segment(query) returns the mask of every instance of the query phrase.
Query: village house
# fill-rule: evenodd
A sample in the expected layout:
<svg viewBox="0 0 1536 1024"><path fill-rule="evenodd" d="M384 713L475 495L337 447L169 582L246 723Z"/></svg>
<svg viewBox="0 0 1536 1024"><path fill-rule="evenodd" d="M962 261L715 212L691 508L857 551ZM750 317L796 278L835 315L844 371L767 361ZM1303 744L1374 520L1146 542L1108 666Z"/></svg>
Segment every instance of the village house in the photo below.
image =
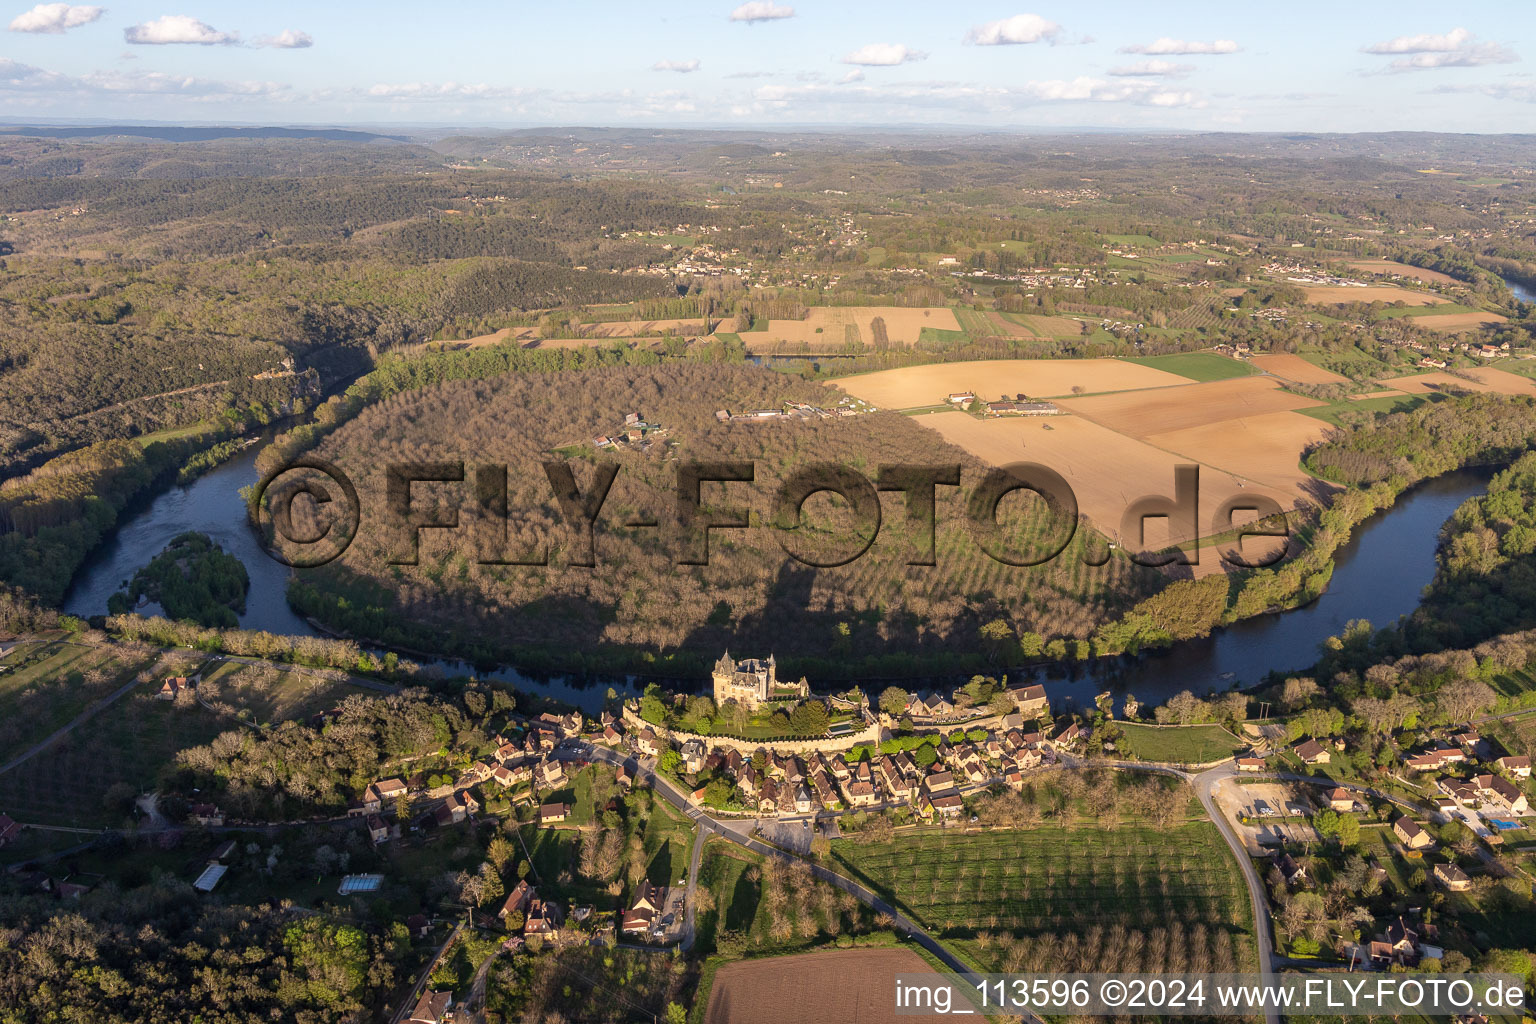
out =
<svg viewBox="0 0 1536 1024"><path fill-rule="evenodd" d="M1288 853L1282 853L1275 863L1287 885L1299 885L1307 880L1307 870Z"/></svg>
<svg viewBox="0 0 1536 1024"><path fill-rule="evenodd" d="M540 786L547 789L552 789L564 785L567 779L562 762L553 759L549 759L539 765L536 774Z"/></svg>
<svg viewBox="0 0 1536 1024"><path fill-rule="evenodd" d="M1435 881L1445 887L1448 891L1457 892L1466 891L1471 888L1471 880L1457 865L1448 863L1441 863L1434 866L1432 873Z"/></svg>
<svg viewBox="0 0 1536 1024"><path fill-rule="evenodd" d="M547 825L564 822L570 813L571 804L561 802L541 805L538 813L540 825Z"/></svg>
<svg viewBox="0 0 1536 1024"><path fill-rule="evenodd" d="M361 800L350 804L348 810L349 815L358 816L381 813L386 803L392 803L401 795L408 791L404 782L397 778L390 778L372 783L365 789Z"/></svg>
<svg viewBox="0 0 1536 1024"><path fill-rule="evenodd" d="M1528 798L1515 785L1500 776L1489 774L1481 774L1465 782L1453 779L1444 779L1440 781L1441 788L1465 806L1480 802L1484 805L1483 809L1514 816L1525 815L1529 810Z"/></svg>
<svg viewBox="0 0 1536 1024"><path fill-rule="evenodd" d="M1234 760L1239 771L1248 773L1263 772L1266 767L1266 762L1264 758L1252 756L1239 756Z"/></svg>
<svg viewBox="0 0 1536 1024"><path fill-rule="evenodd" d="M4 847L14 840L19 834L21 830L21 826L5 814L0 814L0 848Z"/></svg>
<svg viewBox="0 0 1536 1024"><path fill-rule="evenodd" d="M1416 822L1406 816L1401 816L1392 824L1393 832L1402 843L1410 850L1422 850L1433 846L1433 840L1429 833Z"/></svg>
<svg viewBox="0 0 1536 1024"><path fill-rule="evenodd" d="M185 675L166 678L155 697L160 700L173 701L185 690L191 689L188 679Z"/></svg>
<svg viewBox="0 0 1536 1024"><path fill-rule="evenodd" d="M647 727L640 732L636 738L638 751L645 756L659 756L662 751L662 743L653 729Z"/></svg>
<svg viewBox="0 0 1536 1024"><path fill-rule="evenodd" d="M1441 769L1449 764L1466 762L1467 758L1463 749L1448 747L1439 747L1413 755L1405 759L1404 765L1412 770L1421 772Z"/></svg>
<svg viewBox="0 0 1536 1024"><path fill-rule="evenodd" d="M523 912L529 903L536 895L536 890L523 878L512 890L507 896L497 916L504 921L513 914Z"/></svg>
<svg viewBox="0 0 1536 1024"><path fill-rule="evenodd" d="M1053 746L1063 749L1072 749L1083 739L1086 734L1084 729L1076 722L1072 722L1060 730L1050 741Z"/></svg>
<svg viewBox="0 0 1536 1024"><path fill-rule="evenodd" d="M932 795L928 798L933 811L942 816L952 818L960 816L964 809L962 798L958 792L950 791Z"/></svg>
<svg viewBox="0 0 1536 1024"><path fill-rule="evenodd" d="M667 888L652 885L646 880L642 880L636 890L635 898L622 916L620 929L623 934L646 937L656 930L663 915L667 894Z"/></svg>
<svg viewBox="0 0 1536 1024"><path fill-rule="evenodd" d="M408 1019L407 1024L451 1024L456 1018L452 1010L453 998L451 991L429 991L423 993Z"/></svg>
<svg viewBox="0 0 1536 1024"><path fill-rule="evenodd" d="M954 789L955 785L953 774L949 771L930 772L923 780L923 789L931 795Z"/></svg>
<svg viewBox="0 0 1536 1024"><path fill-rule="evenodd" d="M225 822L225 816L222 810L215 805L208 803L198 803L189 805L187 817L188 822L205 827L222 827Z"/></svg>
<svg viewBox="0 0 1536 1024"><path fill-rule="evenodd" d="M1332 790L1328 795L1330 809L1337 812L1348 812L1354 809L1354 797L1350 790L1339 787Z"/></svg>
<svg viewBox="0 0 1536 1024"><path fill-rule="evenodd" d="M1015 703L1021 716L1027 720L1050 715L1049 702L1043 685L1033 684L1027 686L1010 689L1008 693Z"/></svg>
<svg viewBox="0 0 1536 1024"><path fill-rule="evenodd" d="M466 791L450 794L434 813L434 817L438 824L444 826L464 821L468 815L479 809L478 804L470 793ZM470 810L473 804L475 809Z"/></svg>
<svg viewBox="0 0 1536 1024"><path fill-rule="evenodd" d="M865 780L855 780L846 785L845 790L848 806L857 808L873 806L879 802L879 795L873 783Z"/></svg>
<svg viewBox="0 0 1536 1024"><path fill-rule="evenodd" d="M380 815L369 815L365 820L366 826L371 842L376 845L387 842L390 837L390 827Z"/></svg>
<svg viewBox="0 0 1536 1024"><path fill-rule="evenodd" d="M1495 763L1500 769L1517 778L1526 779L1530 778L1532 774L1531 758L1527 756L1504 756L1497 759Z"/></svg>
<svg viewBox="0 0 1536 1024"><path fill-rule="evenodd" d="M552 901L536 898L531 898L525 916L524 935L541 935L553 933L558 930L562 921L562 913L560 907Z"/></svg>
<svg viewBox="0 0 1536 1024"><path fill-rule="evenodd" d="M703 742L696 738L691 738L682 744L680 751L683 763L684 771L689 774L694 774L701 770L705 753L705 748Z"/></svg>
<svg viewBox="0 0 1536 1024"><path fill-rule="evenodd" d="M1309 765L1326 764L1331 760L1331 753L1314 738L1310 738L1292 748L1294 754L1304 763Z"/></svg>
<svg viewBox="0 0 1536 1024"><path fill-rule="evenodd" d="M515 785L514 780L514 772L504 765L498 765L493 771L491 777L495 781L504 789L511 788Z"/></svg>

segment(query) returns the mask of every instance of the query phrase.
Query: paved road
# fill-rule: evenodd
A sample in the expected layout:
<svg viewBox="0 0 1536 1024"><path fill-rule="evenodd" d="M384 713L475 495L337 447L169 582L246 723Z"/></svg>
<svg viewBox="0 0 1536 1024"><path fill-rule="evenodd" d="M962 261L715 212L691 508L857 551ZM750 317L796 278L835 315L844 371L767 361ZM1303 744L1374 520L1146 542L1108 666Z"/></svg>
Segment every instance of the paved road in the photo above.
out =
<svg viewBox="0 0 1536 1024"><path fill-rule="evenodd" d="M1267 986L1274 984L1275 954L1272 941L1273 932L1267 895L1260 877L1241 839L1215 803L1213 794L1218 785L1236 774L1235 764L1209 770L1193 777L1191 782L1206 813L1215 824L1235 856L1248 888L1251 902L1263 984ZM1281 1016L1277 1010L1267 1008L1265 1015L1267 1024L1280 1024Z"/></svg>

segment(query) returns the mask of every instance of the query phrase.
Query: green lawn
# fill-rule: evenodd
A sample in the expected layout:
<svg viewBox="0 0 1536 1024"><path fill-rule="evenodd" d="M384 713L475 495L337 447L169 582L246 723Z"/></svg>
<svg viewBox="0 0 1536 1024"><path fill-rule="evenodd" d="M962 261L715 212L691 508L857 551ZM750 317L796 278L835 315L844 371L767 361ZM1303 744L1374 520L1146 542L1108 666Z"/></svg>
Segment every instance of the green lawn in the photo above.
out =
<svg viewBox="0 0 1536 1024"><path fill-rule="evenodd" d="M833 842L835 866L867 885L985 969L999 971L1076 969L1086 961L1101 970L1163 970L1177 958L1207 958L1213 971L1250 968L1255 956L1250 903L1238 866L1213 823L1192 821L1160 832L1144 827L1047 826L971 833L930 828L885 841L863 844L852 838Z"/></svg>
<svg viewBox="0 0 1536 1024"><path fill-rule="evenodd" d="M921 328L919 342L921 344L941 344L958 346L966 344L970 341L970 336L964 330L956 331L925 326Z"/></svg>
<svg viewBox="0 0 1536 1024"><path fill-rule="evenodd" d="M1183 727L1162 727L1119 722L1125 736L1119 743L1121 753L1141 760L1180 763L1205 763L1230 756L1247 747L1246 743L1221 726L1206 724Z"/></svg>
<svg viewBox="0 0 1536 1024"><path fill-rule="evenodd" d="M1256 369L1248 363L1213 353L1198 352L1173 355L1146 357L1127 357L1124 361L1155 368L1200 382L1207 382L1241 377L1256 374Z"/></svg>

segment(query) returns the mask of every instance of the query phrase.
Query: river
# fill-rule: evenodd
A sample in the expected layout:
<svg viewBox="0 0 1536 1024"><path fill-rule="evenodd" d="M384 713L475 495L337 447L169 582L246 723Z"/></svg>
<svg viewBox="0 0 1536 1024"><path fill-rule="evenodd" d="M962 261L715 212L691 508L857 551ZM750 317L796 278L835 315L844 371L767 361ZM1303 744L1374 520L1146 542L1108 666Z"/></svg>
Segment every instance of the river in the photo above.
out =
<svg viewBox="0 0 1536 1024"><path fill-rule="evenodd" d="M1340 552L1328 592L1305 608L1245 620L1204 640L1190 641L1139 659L1106 660L1074 672L1041 674L1052 695L1086 707L1099 691L1132 692L1143 702L1157 703L1184 689L1206 694L1260 681L1269 670L1302 669L1313 662L1320 643L1353 619L1366 618L1379 628L1412 611L1435 571L1435 550L1440 526L1461 502L1485 489L1486 476L1466 471L1442 477L1411 490L1391 509L1367 521ZM77 576L63 607L81 617L105 614L108 597L180 532L203 531L245 563L251 583L241 626L288 634L317 635L312 626L289 608L285 598L288 569L269 558L245 524L240 489L256 481L255 457L261 446L253 446L187 486L171 488L127 519ZM593 710L611 685L622 693L634 692L634 680L591 680L526 675L510 667L483 674ZM451 661L434 662L446 672L471 672L468 665Z"/></svg>

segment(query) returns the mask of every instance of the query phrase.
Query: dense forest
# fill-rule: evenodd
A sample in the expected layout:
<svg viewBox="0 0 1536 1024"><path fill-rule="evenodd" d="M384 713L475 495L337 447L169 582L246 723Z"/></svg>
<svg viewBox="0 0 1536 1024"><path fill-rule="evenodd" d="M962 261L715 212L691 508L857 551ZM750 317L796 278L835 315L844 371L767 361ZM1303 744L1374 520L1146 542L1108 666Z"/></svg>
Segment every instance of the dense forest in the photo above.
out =
<svg viewBox="0 0 1536 1024"><path fill-rule="evenodd" d="M946 448L906 417L890 414L749 424L716 422L716 409L778 408L786 400L833 408L839 394L756 368L683 362L648 368L593 368L580 373L525 374L397 392L374 403L322 441L316 452L352 474L366 511L362 532L340 561L302 575L290 594L296 606L350 632L407 647L431 645L485 658L521 646L600 654L605 647L702 657L729 643L770 647L783 655L837 654L842 659L973 648L979 627L997 617L1050 636L1081 636L1153 585L1157 575L1118 557L1097 568L1084 564L1084 546L1096 542L1085 526L1062 556L1035 568L1010 567L987 556L964 527L965 510L954 488L939 488L938 567L905 565L915 543L898 494L889 494L878 541L864 556L841 568L815 568L789 559L767 524L774 491L794 469L830 461L873 477L880 465L963 465L962 491L974 488L984 468L964 452ZM399 536L382 521L386 464L445 460L508 466L506 552L546 551L549 565L485 565L476 559L484 538L468 531L422 531L419 565L397 565ZM753 529L715 535L706 566L678 565L680 541L671 529L678 463L743 461L755 464L756 482L705 502L750 505ZM594 541L601 572L582 568L540 464L554 452L575 456L577 486L588 489L597 465L612 464L617 470ZM666 429L665 440L648 452L596 456L589 439L617 430L631 411ZM823 496L807 504L808 532L840 537L851 528L839 500ZM425 514L438 515L468 498L467 483L415 487ZM1037 541L1049 530L1037 505L1019 500L1015 530ZM623 528L631 518L650 516L662 525L652 532Z"/></svg>
<svg viewBox="0 0 1536 1024"><path fill-rule="evenodd" d="M80 1019L103 1021L201 1020L214 1024L242 1024L259 1019L325 1024L374 1007L394 986L396 965L410 945L402 925L389 932L367 924L341 923L323 916L295 915L281 908L213 904L186 883L163 878L130 888L108 886L84 896L78 904L63 911L51 895L25 896L5 891L14 884L0 879L0 951L0 1020L11 1022Z"/></svg>

